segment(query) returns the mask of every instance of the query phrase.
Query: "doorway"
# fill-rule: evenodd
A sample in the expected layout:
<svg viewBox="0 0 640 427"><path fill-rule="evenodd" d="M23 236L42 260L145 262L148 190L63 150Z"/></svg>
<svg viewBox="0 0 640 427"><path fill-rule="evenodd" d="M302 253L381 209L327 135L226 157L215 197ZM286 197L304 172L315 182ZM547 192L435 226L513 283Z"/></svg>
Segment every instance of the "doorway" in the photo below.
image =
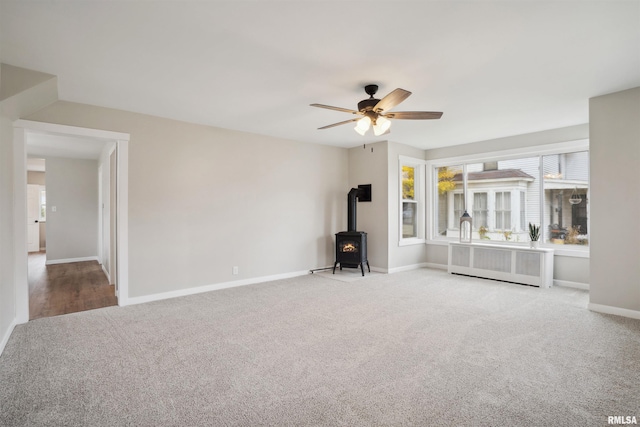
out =
<svg viewBox="0 0 640 427"><path fill-rule="evenodd" d="M118 283L117 296L115 286L111 286L112 300L105 304L113 305L114 300L119 305L126 305L128 298L128 218L127 214L128 156L128 134L23 120L14 121L14 181L16 198L15 209L15 231L16 303L16 323L24 323L30 319L29 268L29 258L27 254L27 244L28 236L26 224L27 212L27 175L26 170L27 154L34 155L39 152L45 157L60 158L79 156L73 153L73 145L82 144L78 151L85 151L93 145L102 147L97 161L101 164L103 170L113 171L113 178L108 178L108 183L116 183L113 187L113 196L108 189L105 195L97 194L95 205L97 220L95 224L96 240L93 244L93 249L78 256L68 251L61 250L45 262L47 268L54 270L66 269L65 275L70 274L69 269L81 271L86 267L85 275L89 277L97 272L104 276L103 269L104 262L109 256L111 278L108 282ZM103 210L103 200L97 201L103 195L111 200L112 214L108 216L111 226L107 228L112 235L106 245L110 250L106 253L102 251L105 247L101 231L105 228L98 221L102 220L102 215L97 214ZM55 144L44 144L42 135L54 138ZM57 206L48 206L49 215ZM90 309L92 304L83 304L84 309ZM98 180L96 176L95 192L98 192ZM95 278L88 281L96 284ZM55 236L48 236L49 241ZM92 268L88 263L98 267Z"/></svg>
<svg viewBox="0 0 640 427"><path fill-rule="evenodd" d="M108 209L116 204L108 203L114 192L107 175L105 187L101 185L102 170L116 170L107 163L104 168L97 164L109 162L113 159L107 152L112 144L108 144L101 150L102 143L96 143L91 152L86 146L78 153L73 144L87 144L81 139L71 141L71 136L52 136L45 134L27 135L27 156L48 155L51 159L27 157L27 218L28 252L29 320L117 305L115 290L115 274L109 276L106 270L111 254L115 254L114 240L106 239L107 256L102 256L96 249L98 242L97 229L102 230L100 208L104 205ZM51 204L46 206L46 186L48 179L51 189ZM50 225L49 241L53 256L48 256L46 226ZM93 244L87 248L84 239L93 238ZM105 217L115 217L111 211ZM50 157L54 153L61 157Z"/></svg>

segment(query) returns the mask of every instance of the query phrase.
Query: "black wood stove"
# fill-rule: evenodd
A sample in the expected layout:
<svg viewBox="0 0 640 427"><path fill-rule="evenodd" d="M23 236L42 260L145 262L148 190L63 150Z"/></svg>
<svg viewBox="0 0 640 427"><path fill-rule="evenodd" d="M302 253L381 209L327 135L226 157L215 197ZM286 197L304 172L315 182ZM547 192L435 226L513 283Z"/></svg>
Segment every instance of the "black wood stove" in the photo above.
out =
<svg viewBox="0 0 640 427"><path fill-rule="evenodd" d="M335 274L336 265L340 264L340 271L343 267L350 268L360 268L364 277L364 264L366 263L369 273L370 268L367 256L367 232L356 231L356 199L362 194L362 190L357 188L352 188L348 194L348 231L343 231L336 234L336 259L333 269L333 274Z"/></svg>

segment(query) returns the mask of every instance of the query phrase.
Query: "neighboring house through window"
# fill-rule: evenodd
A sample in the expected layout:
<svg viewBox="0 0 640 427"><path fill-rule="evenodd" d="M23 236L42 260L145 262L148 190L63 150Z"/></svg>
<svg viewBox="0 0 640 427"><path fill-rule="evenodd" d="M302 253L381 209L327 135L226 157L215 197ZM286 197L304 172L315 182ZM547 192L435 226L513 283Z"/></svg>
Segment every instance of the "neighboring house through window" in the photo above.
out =
<svg viewBox="0 0 640 427"><path fill-rule="evenodd" d="M433 161L432 172L432 198L430 209L433 219L431 225L431 238L457 238L459 234L459 220L465 208L472 216L474 239L522 242L528 241L528 223L542 225L542 235L546 243L588 246L588 203L589 151L563 151L558 147L558 152L542 155L505 157L494 160L458 163L445 160L442 166Z"/></svg>

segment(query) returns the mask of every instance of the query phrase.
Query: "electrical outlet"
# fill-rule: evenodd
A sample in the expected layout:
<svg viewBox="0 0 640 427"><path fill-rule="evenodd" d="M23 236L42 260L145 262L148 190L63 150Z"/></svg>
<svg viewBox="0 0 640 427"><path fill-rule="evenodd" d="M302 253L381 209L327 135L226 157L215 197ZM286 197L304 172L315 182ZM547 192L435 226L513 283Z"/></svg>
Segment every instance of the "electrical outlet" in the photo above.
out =
<svg viewBox="0 0 640 427"><path fill-rule="evenodd" d="M235 275L239 274L239 268L238 266L234 266L232 270L233 275Z"/></svg>

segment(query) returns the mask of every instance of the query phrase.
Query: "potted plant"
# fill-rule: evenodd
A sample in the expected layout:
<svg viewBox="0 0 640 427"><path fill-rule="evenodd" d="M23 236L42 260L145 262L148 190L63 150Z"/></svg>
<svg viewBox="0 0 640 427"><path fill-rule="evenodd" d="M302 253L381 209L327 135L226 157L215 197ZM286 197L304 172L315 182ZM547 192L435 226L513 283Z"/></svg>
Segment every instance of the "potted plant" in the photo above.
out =
<svg viewBox="0 0 640 427"><path fill-rule="evenodd" d="M529 224L529 230L530 244L531 248L538 248L539 244L540 232L540 226L530 223Z"/></svg>

